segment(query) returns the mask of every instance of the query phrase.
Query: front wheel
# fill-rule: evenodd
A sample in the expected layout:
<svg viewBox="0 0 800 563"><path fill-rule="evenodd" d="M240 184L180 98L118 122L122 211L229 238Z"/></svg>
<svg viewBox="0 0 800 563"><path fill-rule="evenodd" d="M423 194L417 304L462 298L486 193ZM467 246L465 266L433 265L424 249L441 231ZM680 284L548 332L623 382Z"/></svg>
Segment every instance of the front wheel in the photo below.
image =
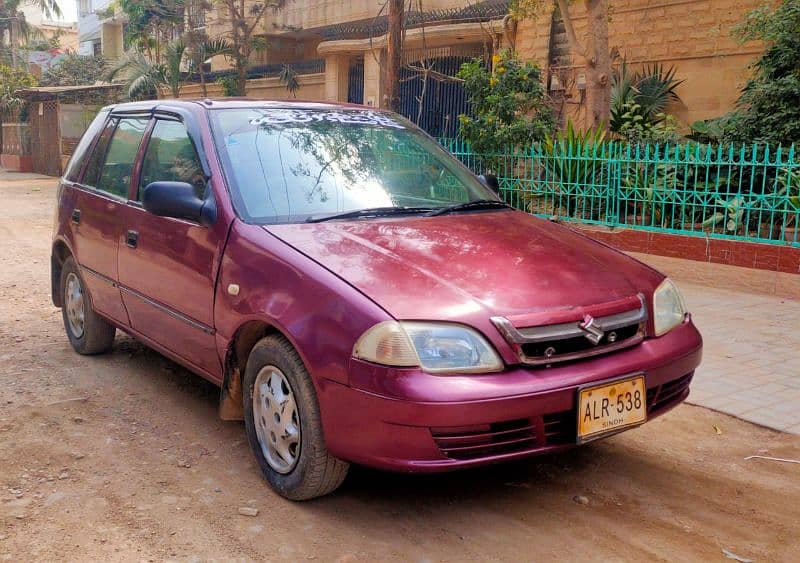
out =
<svg viewBox="0 0 800 563"><path fill-rule="evenodd" d="M349 464L332 456L327 450L323 436L318 402L312 381L298 353L287 340L279 336L269 336L256 343L248 359L243 381L245 424L248 440L264 477L275 491L291 500L307 500L328 494L340 486L348 472Z"/></svg>
<svg viewBox="0 0 800 563"><path fill-rule="evenodd" d="M109 351L113 344L116 328L93 311L91 300L84 284L78 268L73 258L69 256L62 265L60 285L62 300L62 316L66 332L73 349L81 354L88 355L100 354Z"/></svg>

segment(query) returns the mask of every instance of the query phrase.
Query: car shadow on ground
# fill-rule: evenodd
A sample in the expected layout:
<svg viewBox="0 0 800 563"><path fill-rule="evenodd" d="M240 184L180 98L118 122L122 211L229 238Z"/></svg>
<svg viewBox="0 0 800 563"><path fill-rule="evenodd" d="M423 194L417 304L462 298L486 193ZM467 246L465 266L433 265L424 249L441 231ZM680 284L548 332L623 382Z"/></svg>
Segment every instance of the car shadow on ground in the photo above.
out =
<svg viewBox="0 0 800 563"><path fill-rule="evenodd" d="M437 474L411 474L387 472L353 465L343 486L330 498L347 498L362 501L377 497L401 499L405 502L413 502L415 498L453 502L468 497L479 498L485 495L496 496L501 495L518 496L520 492L538 488L572 473L581 473L593 466L608 460L609 452L606 442L597 442L570 450L485 466ZM162 355L148 348L129 337L118 337L113 356L136 357L143 372L156 375L157 383L168 386L185 396L180 398L193 410L208 412L208 438L224 439L223 435L216 434L211 429L219 427L216 412L219 396L219 388ZM241 452L243 465L251 465L250 452L244 437L243 423L227 421L224 436L241 431L242 444L236 451ZM308 505L320 506L328 503L324 498ZM227 446L219 442L208 447L222 448Z"/></svg>

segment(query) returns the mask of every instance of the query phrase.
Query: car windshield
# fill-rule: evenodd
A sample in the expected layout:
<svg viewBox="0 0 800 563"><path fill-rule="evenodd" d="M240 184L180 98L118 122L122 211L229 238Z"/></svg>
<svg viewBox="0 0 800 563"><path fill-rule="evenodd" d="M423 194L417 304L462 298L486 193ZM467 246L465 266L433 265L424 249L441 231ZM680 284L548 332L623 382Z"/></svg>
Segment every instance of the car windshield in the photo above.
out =
<svg viewBox="0 0 800 563"><path fill-rule="evenodd" d="M392 114L371 110L319 110L307 109L237 108L212 111L212 123L237 211L243 219L257 223L299 222L347 213L349 218L357 218L360 210L377 210L371 216L401 212L422 213L472 201L497 200L497 196L456 160L409 122Z"/></svg>

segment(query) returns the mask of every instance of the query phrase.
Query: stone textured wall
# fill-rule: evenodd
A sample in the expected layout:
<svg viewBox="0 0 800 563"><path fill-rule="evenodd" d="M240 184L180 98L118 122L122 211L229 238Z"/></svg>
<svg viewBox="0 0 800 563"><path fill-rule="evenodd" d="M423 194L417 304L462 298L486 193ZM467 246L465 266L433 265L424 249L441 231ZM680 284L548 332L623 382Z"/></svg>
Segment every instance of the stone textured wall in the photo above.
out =
<svg viewBox="0 0 800 563"><path fill-rule="evenodd" d="M749 75L748 67L762 51L762 45L754 42L739 45L731 36L731 30L750 10L764 4L763 0L609 0L611 12L609 44L631 63L661 63L666 66L675 65L677 77L686 81L677 89L682 102L669 109L686 126L696 120L717 117L732 109L741 87ZM551 72L559 72L574 75L581 73L582 62L579 57L572 56L573 64L560 68L549 66L551 11L546 11L537 20L520 22L517 32L516 45L523 57L537 61ZM578 36L582 38L586 31L587 20L581 2L574 2L569 10L573 16ZM568 114L580 114L579 107L572 103L567 103ZM572 101L576 101L577 92L573 92Z"/></svg>

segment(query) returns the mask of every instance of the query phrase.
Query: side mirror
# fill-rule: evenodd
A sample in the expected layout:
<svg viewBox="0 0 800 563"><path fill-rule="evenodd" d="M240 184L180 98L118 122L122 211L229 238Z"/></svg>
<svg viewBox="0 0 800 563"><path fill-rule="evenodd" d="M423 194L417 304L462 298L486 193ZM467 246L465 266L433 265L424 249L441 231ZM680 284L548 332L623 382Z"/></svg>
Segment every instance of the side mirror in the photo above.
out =
<svg viewBox="0 0 800 563"><path fill-rule="evenodd" d="M486 173L479 176L479 180L485 185L491 189L497 194L499 195L500 191L499 182L496 176L490 173Z"/></svg>
<svg viewBox="0 0 800 563"><path fill-rule="evenodd" d="M216 206L212 197L204 199L197 197L195 187L188 183L168 181L158 181L147 185L144 189L142 201L144 209L155 215L189 220L197 222L205 226L213 224L216 219Z"/></svg>

